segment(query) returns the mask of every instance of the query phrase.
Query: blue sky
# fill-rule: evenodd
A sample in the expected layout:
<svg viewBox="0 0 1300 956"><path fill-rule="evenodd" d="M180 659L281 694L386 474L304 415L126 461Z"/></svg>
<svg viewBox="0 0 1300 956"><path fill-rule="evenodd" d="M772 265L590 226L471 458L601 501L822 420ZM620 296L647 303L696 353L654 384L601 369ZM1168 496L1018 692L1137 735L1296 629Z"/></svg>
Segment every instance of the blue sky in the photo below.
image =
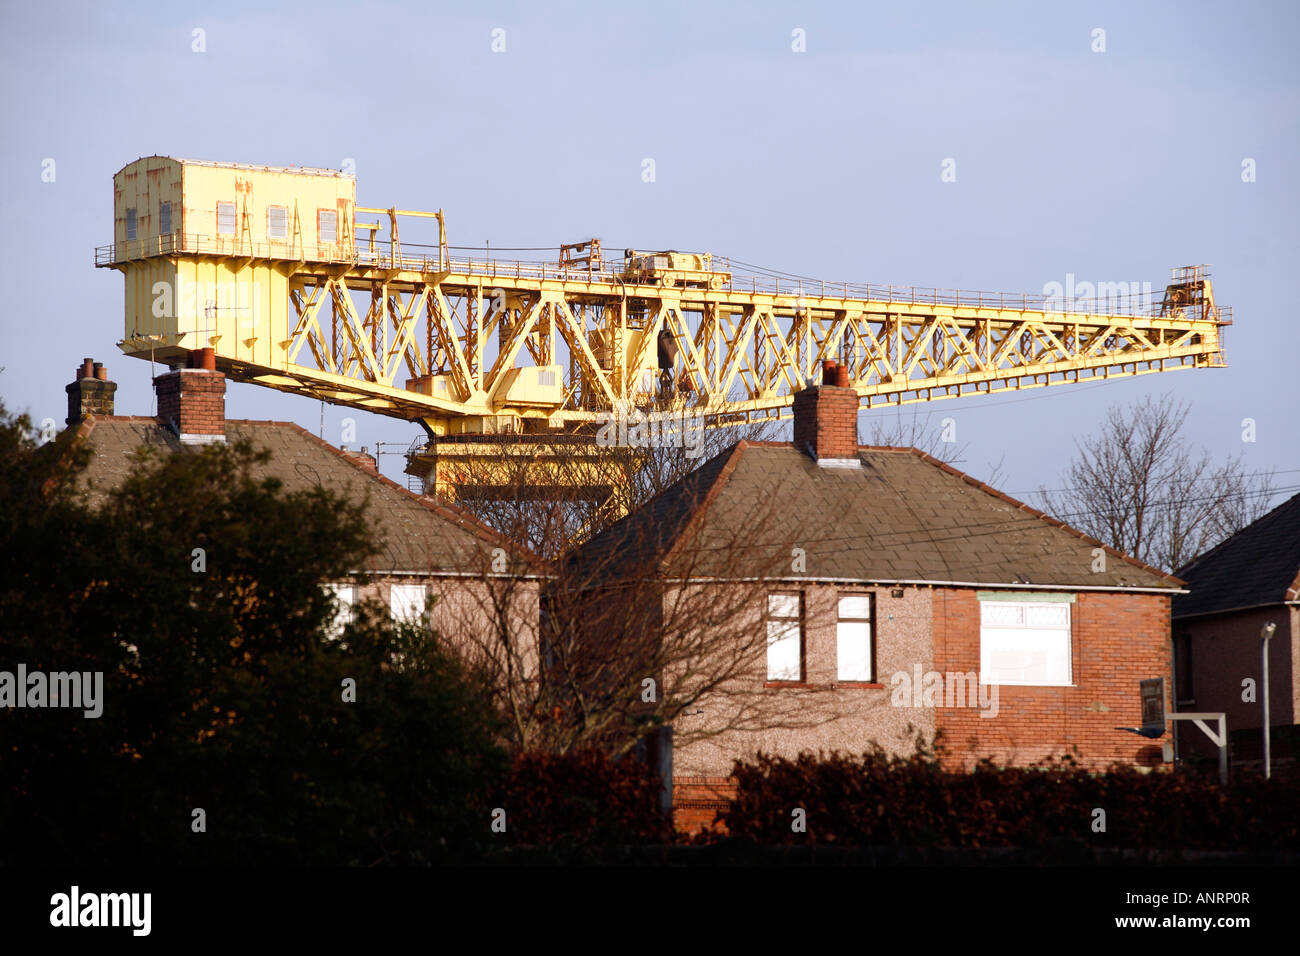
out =
<svg viewBox="0 0 1300 956"><path fill-rule="evenodd" d="M548 246L598 235L611 247L693 249L827 279L1039 293L1049 281L1148 281L1159 291L1173 266L1211 263L1218 300L1236 311L1225 341L1229 367L922 405L933 429L953 417L969 471L981 476L1002 459L1002 486L1012 493L1057 486L1076 437L1095 430L1109 405L1161 394L1192 403L1189 435L1221 458L1244 453L1249 467L1278 469L1280 487L1300 486L1294 265L1300 260L1300 5L1288 3L706 4L315 4L173 3L157 9L121 3L16 3L0 2L0 222L0 262L11 303L0 319L0 393L8 407L63 422L66 384L84 355L108 363L122 413L150 413L149 364L120 355L122 277L91 266L94 246L111 241L111 175L143 154L334 168L354 162L360 204L446 210L453 245ZM226 404L229 417L292 420L318 431L319 402L232 383ZM337 443L343 417L357 418L357 443L403 449L420 431L411 424L326 405L324 437ZM941 162L956 159L957 182L941 182ZM1242 442L1242 419L1255 419L1257 441ZM656 182L641 181L643 158L655 159ZM492 53L492 30L505 30L505 53ZM401 459L383 457L384 471L400 479ZM805 31L806 53L792 51L793 30ZM1092 52L1094 29L1105 30L1105 53ZM1256 181L1241 181L1245 158L1255 160ZM55 159L55 182L41 181L47 158ZM193 52L193 30L204 30L205 52Z"/></svg>

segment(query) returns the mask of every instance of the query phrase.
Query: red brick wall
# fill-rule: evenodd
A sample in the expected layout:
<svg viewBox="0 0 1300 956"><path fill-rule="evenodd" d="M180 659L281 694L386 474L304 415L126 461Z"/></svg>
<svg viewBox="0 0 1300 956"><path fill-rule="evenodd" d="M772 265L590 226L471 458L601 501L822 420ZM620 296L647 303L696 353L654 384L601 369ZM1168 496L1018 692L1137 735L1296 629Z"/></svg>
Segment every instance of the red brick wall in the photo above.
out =
<svg viewBox="0 0 1300 956"><path fill-rule="evenodd" d="M222 372L199 369L182 369L159 376L155 379L158 403L158 418L164 423L176 421L181 435L225 435L224 400L227 380Z"/></svg>
<svg viewBox="0 0 1300 956"><path fill-rule="evenodd" d="M794 426L793 443L801 452L810 447L817 458L854 458L857 454L857 421L859 406L859 397L855 389L830 386L820 386L806 389L796 394L793 401Z"/></svg>
<svg viewBox="0 0 1300 956"><path fill-rule="evenodd" d="M700 829L713 827L716 823L719 830L725 833L725 828L716 819L727 807L736 792L736 785L733 779L724 777L675 777L673 783L673 810L674 826L679 832L690 835L697 833Z"/></svg>
<svg viewBox="0 0 1300 956"><path fill-rule="evenodd" d="M967 767L986 755L1001 764L1022 764L1079 749L1076 759L1089 768L1102 769L1113 762L1155 767L1163 764L1161 744L1114 728L1141 725L1139 680L1163 676L1171 695L1170 598L1159 594L1078 592L1071 610L1072 686L1034 687L1000 685L997 717L981 718L978 708L936 708L936 727L944 731L946 745L954 761ZM934 647L936 672L980 670L980 610L975 589L937 588L934 597Z"/></svg>

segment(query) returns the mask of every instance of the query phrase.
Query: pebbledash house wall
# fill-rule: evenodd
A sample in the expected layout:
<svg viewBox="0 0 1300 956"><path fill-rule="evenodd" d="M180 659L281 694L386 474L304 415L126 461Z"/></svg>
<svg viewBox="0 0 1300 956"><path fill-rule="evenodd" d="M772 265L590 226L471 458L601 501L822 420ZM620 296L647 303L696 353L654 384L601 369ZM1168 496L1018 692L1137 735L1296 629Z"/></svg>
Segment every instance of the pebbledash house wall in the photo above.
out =
<svg viewBox="0 0 1300 956"><path fill-rule="evenodd" d="M892 597L894 587L790 583L769 588L805 594L805 682L777 685L766 682L766 660L757 661L749 685L761 685L763 695L803 696L830 720L812 729L725 730L711 738L677 744L674 754L674 817L677 828L690 833L713 823L735 790L729 776L735 759L751 759L757 751L793 759L800 751L860 754L874 742L891 754L910 755L918 731L928 741L941 729L949 767L968 770L986 756L1001 765L1023 765L1070 753L1084 768L1102 770L1115 763L1152 768L1163 764L1162 746L1116 728L1141 725L1139 681L1163 676L1171 689L1170 596L1160 594L1071 591L1063 586L1058 592L1071 595L1071 684L1067 686L998 685L997 716L981 717L980 707L893 706L893 674L936 671L941 674L980 672L980 593L1013 589L906 585L901 598ZM871 685L838 683L836 657L837 595L844 593L872 593L876 681ZM689 732L718 730L723 715L712 715L706 698L697 714L680 717L673 727L679 739Z"/></svg>
<svg viewBox="0 0 1300 956"><path fill-rule="evenodd" d="M1164 594L1076 591L1063 587L1059 593L1073 593L1075 601L1071 608L1071 684L1067 686L998 685L998 716L981 719L978 709L937 707L937 727L943 731L951 762L968 769L985 756L1002 765L1022 765L1069 753L1086 769L1103 770L1115 763L1151 768L1164 764L1161 744L1116 728L1141 726L1140 680L1163 677L1171 694L1170 597ZM978 671L980 663L980 589L943 587L933 590L934 644L937 671Z"/></svg>
<svg viewBox="0 0 1300 956"><path fill-rule="evenodd" d="M470 658L477 657L482 643L497 640L498 615L489 591L489 585L482 575L426 574L393 574L382 572L359 572L349 583L356 587L356 602L376 601L384 608L390 608L393 585L424 585L426 597L426 618L430 629L444 639L449 647ZM524 666L536 667L538 640L538 609L539 585L537 580L527 579L513 582L506 612L511 637L521 643Z"/></svg>
<svg viewBox="0 0 1300 956"><path fill-rule="evenodd" d="M674 723L673 783L674 821L678 829L690 833L711 824L736 790L729 777L736 759L752 759L759 751L792 759L803 751L861 753L877 742L888 754L912 754L917 733L930 740L935 730L936 710L892 707L890 675L902 670L910 674L917 661L927 670L931 669L931 601L927 588L906 587L901 598L891 597L891 587L789 581L773 582L754 597L753 625L763 628L766 592L801 592L804 597L804 680L799 682L768 682L765 655L753 663L752 676L734 679L732 688L755 691L758 705L769 699L773 713L797 707L799 719L825 721L809 728L727 729L731 714L720 710L705 697L694 713L681 716ZM873 644L876 680L869 684L839 682L837 668L838 597L842 594L871 594L873 598ZM719 583L711 588L754 588L754 586Z"/></svg>
<svg viewBox="0 0 1300 956"><path fill-rule="evenodd" d="M1177 701L1179 711L1225 712L1229 734L1244 730L1262 730L1263 698L1261 627L1272 621L1278 627L1269 644L1270 694L1270 724L1274 727L1296 723L1300 709L1300 608L1280 605L1178 619L1172 628L1175 639L1185 635L1191 640L1192 697ZM1179 759L1191 757L1217 758L1217 749L1200 730L1181 721L1178 737ZM1243 701L1243 680L1249 678L1255 681L1254 701Z"/></svg>

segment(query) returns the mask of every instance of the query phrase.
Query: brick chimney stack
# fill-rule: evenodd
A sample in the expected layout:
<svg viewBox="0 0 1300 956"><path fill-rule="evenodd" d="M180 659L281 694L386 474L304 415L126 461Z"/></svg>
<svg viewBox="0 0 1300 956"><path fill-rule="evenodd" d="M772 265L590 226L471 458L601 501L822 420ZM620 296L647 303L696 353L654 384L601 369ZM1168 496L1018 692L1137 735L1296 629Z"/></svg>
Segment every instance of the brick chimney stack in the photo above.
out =
<svg viewBox="0 0 1300 956"><path fill-rule="evenodd" d="M70 426L80 423L88 415L114 415L116 383L107 380L107 371L102 363L96 363L88 356L74 374L74 381L65 387L68 397L68 413L66 424Z"/></svg>
<svg viewBox="0 0 1300 956"><path fill-rule="evenodd" d="M847 368L836 364L833 359L823 362L823 383L819 386L811 386L797 393L793 402L795 447L810 454L822 467L860 467L858 456L857 422L860 400L856 390L848 386Z"/></svg>
<svg viewBox="0 0 1300 956"><path fill-rule="evenodd" d="M368 448L364 445L359 451L351 450L341 444L340 450L347 458L355 463L364 470L374 475L378 475L377 458L368 452Z"/></svg>
<svg viewBox="0 0 1300 956"><path fill-rule="evenodd" d="M224 410L226 376L215 368L214 349L208 348L190 351L188 368L177 368L154 379L158 404L157 416L160 423L173 429L183 444L201 444L226 440Z"/></svg>

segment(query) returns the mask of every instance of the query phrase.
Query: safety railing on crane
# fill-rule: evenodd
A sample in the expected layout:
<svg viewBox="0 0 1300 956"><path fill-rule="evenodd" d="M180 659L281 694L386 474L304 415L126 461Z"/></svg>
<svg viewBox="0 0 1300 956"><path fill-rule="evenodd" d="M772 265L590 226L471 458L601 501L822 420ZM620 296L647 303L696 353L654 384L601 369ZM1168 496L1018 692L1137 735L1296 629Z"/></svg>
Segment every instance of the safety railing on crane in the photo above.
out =
<svg viewBox="0 0 1300 956"><path fill-rule="evenodd" d="M156 256L187 255L237 256L424 273L462 274L486 279L553 280L618 286L620 291L635 296L635 288L654 285L653 279L631 280L607 264L619 259L607 259L604 269L575 268L553 261L494 258L486 247L482 258L473 255L438 258L436 248L405 242L403 252L394 256L390 242L352 243L251 242L225 235L183 234L179 232L100 246L95 249L95 265L101 267ZM966 308L1150 317L1160 314L1161 294L1144 285L1140 291L1088 297L938 288L869 283L835 282L755 274L737 275L729 259L714 258L713 270L731 275L716 291L788 296L798 310L801 298L839 298L913 305L930 305ZM1231 310L1218 306L1214 320L1231 325ZM410 255L405 248L430 248L434 255ZM1133 283L1117 283L1128 289Z"/></svg>

